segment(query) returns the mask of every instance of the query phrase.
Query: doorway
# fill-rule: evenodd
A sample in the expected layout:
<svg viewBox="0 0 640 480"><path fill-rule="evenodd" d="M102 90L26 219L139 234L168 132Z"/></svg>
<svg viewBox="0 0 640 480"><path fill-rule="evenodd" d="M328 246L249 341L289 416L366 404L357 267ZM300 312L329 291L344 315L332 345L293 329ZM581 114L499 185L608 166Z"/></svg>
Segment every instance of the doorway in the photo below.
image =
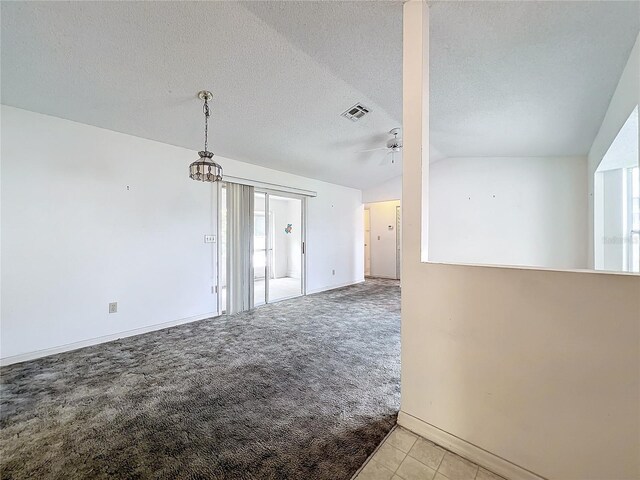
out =
<svg viewBox="0 0 640 480"><path fill-rule="evenodd" d="M364 211L364 266L365 270L364 275L370 277L371 273L371 216L369 208L365 208Z"/></svg>
<svg viewBox="0 0 640 480"><path fill-rule="evenodd" d="M235 273L246 280L236 280L242 290L240 296L248 300L247 304L249 308L300 296L306 294L305 277L305 220L306 200L304 196L251 187L249 207L243 212L231 212L228 198L227 185L223 184L220 191L219 224L220 239L218 256L219 274L218 304L220 313L228 313L229 293L227 282L234 264L229 258L228 246L241 245L246 251L250 268ZM250 228L242 230L239 238L229 238L230 234L238 233L238 229L229 229L229 220L239 216L245 216Z"/></svg>
<svg viewBox="0 0 640 480"><path fill-rule="evenodd" d="M365 246L364 253L364 266L365 276L369 277L395 279L399 280L401 276L401 208L399 200L367 203L364 207L364 242Z"/></svg>

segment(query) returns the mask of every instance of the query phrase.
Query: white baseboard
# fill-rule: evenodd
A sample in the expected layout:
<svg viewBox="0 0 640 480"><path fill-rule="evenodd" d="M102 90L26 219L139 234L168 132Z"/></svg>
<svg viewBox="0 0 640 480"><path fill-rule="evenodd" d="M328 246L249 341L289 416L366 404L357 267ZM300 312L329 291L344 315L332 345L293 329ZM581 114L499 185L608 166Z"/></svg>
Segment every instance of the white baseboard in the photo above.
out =
<svg viewBox="0 0 640 480"><path fill-rule="evenodd" d="M419 419L401 410L398 415L398 424L407 429L489 470L510 480L544 480L544 478L530 471L511 462L464 440Z"/></svg>
<svg viewBox="0 0 640 480"><path fill-rule="evenodd" d="M93 338L63 345L7 357L0 358L0 366L4 366L65 352L70 351L119 339L146 333L170 327L218 316L217 311L176 320L166 322L142 327L130 330Z"/></svg>
<svg viewBox="0 0 640 480"><path fill-rule="evenodd" d="M308 295L323 292L332 290L362 283L364 283L364 279L362 280L354 281L336 285L332 286L323 287L311 290L307 290L306 294Z"/></svg>

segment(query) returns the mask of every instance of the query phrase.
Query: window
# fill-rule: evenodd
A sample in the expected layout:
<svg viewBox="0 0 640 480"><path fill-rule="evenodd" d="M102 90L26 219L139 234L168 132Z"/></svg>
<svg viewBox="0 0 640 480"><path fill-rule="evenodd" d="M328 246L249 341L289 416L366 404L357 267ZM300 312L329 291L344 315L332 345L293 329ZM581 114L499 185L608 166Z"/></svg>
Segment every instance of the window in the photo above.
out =
<svg viewBox="0 0 640 480"><path fill-rule="evenodd" d="M625 172L627 193L626 198L626 229L629 233L626 251L626 262L629 272L640 272L640 167L627 168Z"/></svg>

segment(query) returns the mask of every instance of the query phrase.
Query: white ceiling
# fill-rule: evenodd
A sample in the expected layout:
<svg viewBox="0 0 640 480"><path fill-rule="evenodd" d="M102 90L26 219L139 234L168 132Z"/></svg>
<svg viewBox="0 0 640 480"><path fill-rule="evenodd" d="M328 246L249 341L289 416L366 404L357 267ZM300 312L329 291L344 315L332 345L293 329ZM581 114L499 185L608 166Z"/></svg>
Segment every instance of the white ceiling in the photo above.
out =
<svg viewBox="0 0 640 480"><path fill-rule="evenodd" d="M361 153L357 151L383 146L389 129L402 124L402 2L2 2L2 103L196 150L202 149L202 113L195 93L204 88L214 91L210 144L215 154L357 188L368 188L401 174L401 162L381 164L384 152ZM596 134L640 26L640 2L447 2L431 4L431 150L446 156L586 155ZM355 123L340 117L340 113L358 101L374 110L370 115Z"/></svg>
<svg viewBox="0 0 640 480"><path fill-rule="evenodd" d="M213 91L210 148L219 155L358 188L370 187L401 173L401 163L380 165L382 152L359 154L355 152L385 145L387 131L401 123L402 4L396 2L2 2L2 103L192 149L202 149L202 110L194 94L203 88ZM373 109L371 114L355 123L338 116L358 101Z"/></svg>
<svg viewBox="0 0 640 480"><path fill-rule="evenodd" d="M431 143L443 156L554 156L587 154L599 129L610 100L640 29L640 1L521 1L431 2L430 80L431 84L430 107Z"/></svg>

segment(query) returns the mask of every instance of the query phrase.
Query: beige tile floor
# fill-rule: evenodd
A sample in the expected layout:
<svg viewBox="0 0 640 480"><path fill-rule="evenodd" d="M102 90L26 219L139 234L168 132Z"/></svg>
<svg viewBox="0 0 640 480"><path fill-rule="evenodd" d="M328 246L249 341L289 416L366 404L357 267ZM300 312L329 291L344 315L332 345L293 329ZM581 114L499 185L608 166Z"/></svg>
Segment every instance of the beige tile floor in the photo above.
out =
<svg viewBox="0 0 640 480"><path fill-rule="evenodd" d="M400 427L396 427L364 466L354 480L506 480L501 477L459 456Z"/></svg>

